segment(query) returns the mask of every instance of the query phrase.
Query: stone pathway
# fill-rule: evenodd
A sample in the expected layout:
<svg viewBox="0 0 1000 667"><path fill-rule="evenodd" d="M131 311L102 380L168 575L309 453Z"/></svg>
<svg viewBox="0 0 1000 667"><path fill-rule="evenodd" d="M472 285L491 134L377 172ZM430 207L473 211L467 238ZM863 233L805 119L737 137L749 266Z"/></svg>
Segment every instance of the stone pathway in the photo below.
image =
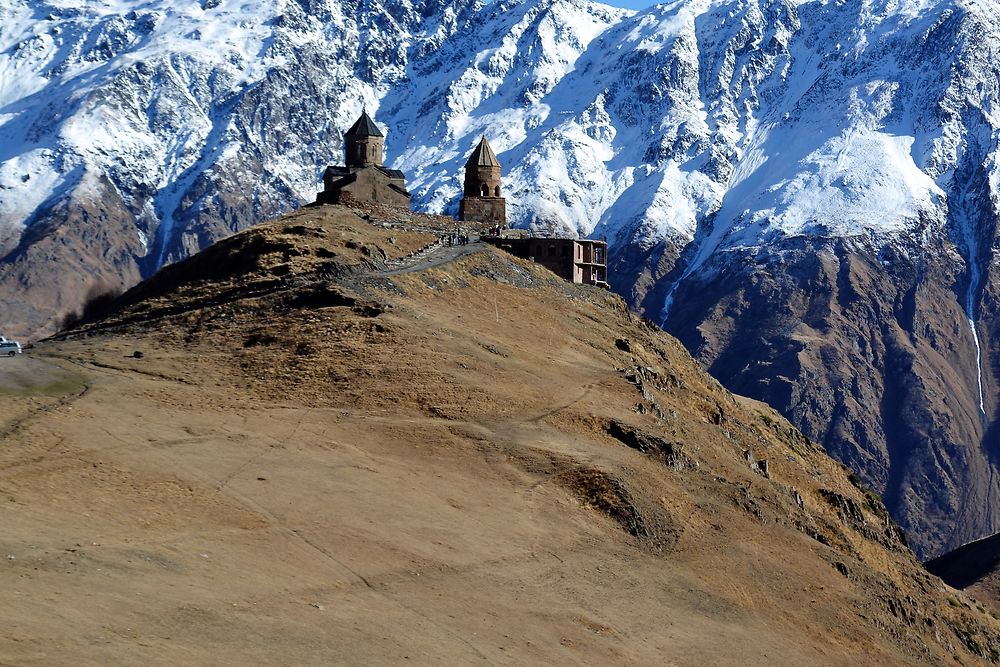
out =
<svg viewBox="0 0 1000 667"><path fill-rule="evenodd" d="M378 272L378 275L389 276L424 270L452 262L462 257L482 251L486 246L481 242L471 242L466 245L448 246L440 239L436 242L431 244L404 258L388 262L385 270Z"/></svg>

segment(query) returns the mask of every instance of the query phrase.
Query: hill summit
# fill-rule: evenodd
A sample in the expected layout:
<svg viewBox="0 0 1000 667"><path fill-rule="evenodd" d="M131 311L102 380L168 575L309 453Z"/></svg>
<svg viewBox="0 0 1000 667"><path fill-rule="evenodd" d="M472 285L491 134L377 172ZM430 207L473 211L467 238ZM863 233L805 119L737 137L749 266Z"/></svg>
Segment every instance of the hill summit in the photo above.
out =
<svg viewBox="0 0 1000 667"><path fill-rule="evenodd" d="M5 515L0 572L0 662L291 663L343 662L776 664L948 664L995 660L1000 651L1000 624L992 613L921 569L879 499L767 406L729 393L698 367L676 340L630 312L621 298L602 289L570 284L536 265L487 246L441 247L439 218L329 207L310 209L255 227L163 270L114 302L106 312L0 366L0 388L11 407L1 423L0 478Z"/></svg>

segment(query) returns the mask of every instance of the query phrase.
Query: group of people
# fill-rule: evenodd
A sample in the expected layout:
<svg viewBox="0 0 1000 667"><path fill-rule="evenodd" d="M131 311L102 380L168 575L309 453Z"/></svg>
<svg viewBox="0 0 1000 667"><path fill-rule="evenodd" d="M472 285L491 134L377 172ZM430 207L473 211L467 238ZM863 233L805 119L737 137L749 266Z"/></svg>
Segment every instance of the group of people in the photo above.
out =
<svg viewBox="0 0 1000 667"><path fill-rule="evenodd" d="M448 246L465 245L469 244L469 236L464 233L453 233L448 237L447 242Z"/></svg>

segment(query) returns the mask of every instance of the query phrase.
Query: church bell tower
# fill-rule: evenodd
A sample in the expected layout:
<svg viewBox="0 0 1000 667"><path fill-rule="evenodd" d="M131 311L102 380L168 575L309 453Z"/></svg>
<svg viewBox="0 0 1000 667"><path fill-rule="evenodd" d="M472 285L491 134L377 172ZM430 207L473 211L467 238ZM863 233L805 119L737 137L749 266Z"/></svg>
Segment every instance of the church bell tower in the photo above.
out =
<svg viewBox="0 0 1000 667"><path fill-rule="evenodd" d="M501 187L501 167L484 134L465 165L464 196L460 203L459 219L463 221L475 221L504 227L506 223L506 206Z"/></svg>
<svg viewBox="0 0 1000 667"><path fill-rule="evenodd" d="M360 168L383 165L384 145L384 134L364 110L361 116L349 130L344 134L345 150L345 165L349 168Z"/></svg>

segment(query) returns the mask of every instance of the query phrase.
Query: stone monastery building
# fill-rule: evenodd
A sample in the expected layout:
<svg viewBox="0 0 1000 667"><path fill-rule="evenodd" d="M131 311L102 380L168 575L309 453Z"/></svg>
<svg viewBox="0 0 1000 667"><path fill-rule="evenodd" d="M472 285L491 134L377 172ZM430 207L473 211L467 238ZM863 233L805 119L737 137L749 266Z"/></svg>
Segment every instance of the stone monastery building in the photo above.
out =
<svg viewBox="0 0 1000 667"><path fill-rule="evenodd" d="M480 222L501 228L506 227L506 206L501 189L501 166L483 134L480 142L474 150L465 167L464 196L460 203L459 220Z"/></svg>
<svg viewBox="0 0 1000 667"><path fill-rule="evenodd" d="M410 195L405 186L405 177L402 171L384 168L384 147L385 135L364 110L358 119L344 135L345 166L328 166L323 175L324 190L317 195L317 204L343 204L352 201L369 201L399 208L410 209ZM500 228L506 226L506 205L501 193L501 166L484 135L467 162L465 169L464 196L460 203L459 220L483 223Z"/></svg>
<svg viewBox="0 0 1000 667"><path fill-rule="evenodd" d="M361 116L344 135L345 166L328 166L323 175L324 190L317 195L317 204L342 204L351 201L372 201L396 207L410 209L410 193L406 190L404 172L384 168L384 135L364 110Z"/></svg>
<svg viewBox="0 0 1000 667"><path fill-rule="evenodd" d="M459 209L459 221L481 223L493 229L493 236L484 239L516 255L538 262L571 282L593 284L607 287L606 242L592 240L528 238L506 233L506 202L501 189L501 166L484 134L466 163L463 195ZM358 119L344 135L345 166L327 166L323 176L324 190L317 195L316 204L347 204L353 201L370 201L393 207L410 209L410 195L405 186L405 175L400 171L385 168L383 162L385 136L364 110Z"/></svg>

